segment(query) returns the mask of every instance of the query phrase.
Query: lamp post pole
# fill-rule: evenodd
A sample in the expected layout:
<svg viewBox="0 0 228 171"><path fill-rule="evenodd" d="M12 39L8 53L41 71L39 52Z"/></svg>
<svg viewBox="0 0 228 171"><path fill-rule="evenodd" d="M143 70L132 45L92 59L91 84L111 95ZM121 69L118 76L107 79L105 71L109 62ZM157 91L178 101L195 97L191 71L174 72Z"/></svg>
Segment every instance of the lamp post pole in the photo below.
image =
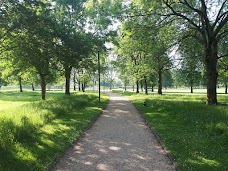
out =
<svg viewBox="0 0 228 171"><path fill-rule="evenodd" d="M99 94L99 103L100 101L100 52L98 49L98 78L99 86L98 84Z"/></svg>

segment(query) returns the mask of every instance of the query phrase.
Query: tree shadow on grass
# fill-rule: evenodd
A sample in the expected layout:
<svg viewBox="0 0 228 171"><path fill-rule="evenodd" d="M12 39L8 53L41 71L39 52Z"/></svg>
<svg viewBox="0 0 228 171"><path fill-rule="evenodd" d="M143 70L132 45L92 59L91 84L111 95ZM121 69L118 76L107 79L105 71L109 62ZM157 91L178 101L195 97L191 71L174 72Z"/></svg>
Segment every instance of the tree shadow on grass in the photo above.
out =
<svg viewBox="0 0 228 171"><path fill-rule="evenodd" d="M0 100L4 101L17 102L33 102L40 101L41 97L41 96L40 92L36 91L32 92L29 91L21 93L20 92L12 91L8 91L4 92L0 92ZM54 92L56 93L49 92L51 93L47 93L47 97L49 98L49 97L51 98L60 97L64 94L62 93L58 93Z"/></svg>
<svg viewBox="0 0 228 171"><path fill-rule="evenodd" d="M4 158L0 160L0 170L15 170L19 171L30 170L46 170L51 167L56 159L63 154L64 151L79 137L89 124L98 114L100 110L98 107L96 96L91 96L83 95L81 96L64 96L57 98L55 98L45 102L41 101L40 102L30 103L30 107L35 108L39 111L46 110L45 115L43 115L43 124L37 125L33 125L29 118L22 118L20 122L25 122L19 126L16 125L12 119L5 121L5 125L1 120L1 128L8 133L0 135L7 137L0 145L0 157L4 156ZM104 105L104 101L103 103L98 105ZM3 145L4 142L7 146Z"/></svg>

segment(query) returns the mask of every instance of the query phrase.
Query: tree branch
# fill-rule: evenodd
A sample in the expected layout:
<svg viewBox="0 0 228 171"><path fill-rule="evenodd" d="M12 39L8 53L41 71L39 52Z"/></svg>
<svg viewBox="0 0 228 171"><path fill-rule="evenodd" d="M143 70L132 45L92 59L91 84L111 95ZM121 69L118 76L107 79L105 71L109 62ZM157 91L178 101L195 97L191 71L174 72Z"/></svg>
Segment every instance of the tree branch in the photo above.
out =
<svg viewBox="0 0 228 171"><path fill-rule="evenodd" d="M224 57L228 57L228 53L223 55L222 55L217 58L220 59Z"/></svg>
<svg viewBox="0 0 228 171"><path fill-rule="evenodd" d="M226 15L224 19L220 22L216 29L214 33L214 37L216 37L219 32L223 27L226 23L227 25L228 19L228 13L226 13Z"/></svg>
<svg viewBox="0 0 228 171"><path fill-rule="evenodd" d="M226 13L228 13L228 11L226 11L225 13L222 14L220 13L222 12L223 7L225 7L225 3L227 3L227 0L224 1L219 11L215 21L214 24L212 25L212 27L214 29L214 28L222 17L227 14ZM221 14L221 15L220 15Z"/></svg>
<svg viewBox="0 0 228 171"><path fill-rule="evenodd" d="M172 5L168 3L168 0L163 0L164 4L173 12L168 15L174 15L179 17L185 20L186 20L195 27L198 31L202 33L202 31L198 25L194 23L191 19L184 15L174 10L175 9L171 6Z"/></svg>
<svg viewBox="0 0 228 171"><path fill-rule="evenodd" d="M202 15L202 11L199 10L190 5L187 1L188 0L184 0L184 2L183 2L180 0L180 3L187 6L188 7L192 10L196 12L200 15Z"/></svg>
<svg viewBox="0 0 228 171"><path fill-rule="evenodd" d="M209 38L211 36L213 31L211 26L210 23L210 22L207 15L207 7L205 3L205 0L199 0L201 1L202 11L202 15L201 16L203 20L202 21L205 25L206 32Z"/></svg>

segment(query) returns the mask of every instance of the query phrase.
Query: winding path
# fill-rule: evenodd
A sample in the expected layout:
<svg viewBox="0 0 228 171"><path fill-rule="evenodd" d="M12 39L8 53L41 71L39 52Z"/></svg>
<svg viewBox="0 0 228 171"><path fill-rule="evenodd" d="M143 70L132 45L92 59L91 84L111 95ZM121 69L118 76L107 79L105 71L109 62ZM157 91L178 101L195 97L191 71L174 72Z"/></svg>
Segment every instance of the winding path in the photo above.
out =
<svg viewBox="0 0 228 171"><path fill-rule="evenodd" d="M151 132L151 131L145 123L143 119L135 108L127 99L115 94L109 93L110 97L110 101L106 109L103 113L93 125L77 143L72 149L68 151L65 155L55 167L53 171L174 171L176 167L174 167L155 137Z"/></svg>

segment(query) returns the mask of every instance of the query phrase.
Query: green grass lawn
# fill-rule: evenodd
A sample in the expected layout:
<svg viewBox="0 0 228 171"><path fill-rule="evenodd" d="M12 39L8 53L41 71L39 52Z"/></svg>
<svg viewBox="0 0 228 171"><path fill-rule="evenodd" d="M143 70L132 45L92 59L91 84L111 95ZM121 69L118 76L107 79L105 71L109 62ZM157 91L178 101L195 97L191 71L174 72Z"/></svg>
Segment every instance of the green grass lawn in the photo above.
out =
<svg viewBox="0 0 228 171"><path fill-rule="evenodd" d="M170 155L175 161L180 169L184 171L223 171L228 170L228 104L227 106L228 99L228 95L222 94L218 95L218 101L223 105L213 106L209 106L205 105L206 99L206 94L198 93L200 94L180 93L182 92L175 93L169 92L162 95L158 95L154 93L147 96L141 93L136 95L134 92L121 93L121 91L113 91L122 94L128 97L140 112L143 113L146 120L159 136L161 140L168 150ZM143 106L143 101L146 101L147 107Z"/></svg>
<svg viewBox="0 0 228 171"><path fill-rule="evenodd" d="M55 162L77 139L91 123L100 113L102 108L107 104L109 96L102 94L101 103L98 103L98 99L97 94L91 92L87 93L75 93L70 96L66 96L60 92L47 92L47 101L40 101L40 92L25 92L21 93L10 91L0 92L0 171L15 171L38 170L47 170L51 168Z"/></svg>

